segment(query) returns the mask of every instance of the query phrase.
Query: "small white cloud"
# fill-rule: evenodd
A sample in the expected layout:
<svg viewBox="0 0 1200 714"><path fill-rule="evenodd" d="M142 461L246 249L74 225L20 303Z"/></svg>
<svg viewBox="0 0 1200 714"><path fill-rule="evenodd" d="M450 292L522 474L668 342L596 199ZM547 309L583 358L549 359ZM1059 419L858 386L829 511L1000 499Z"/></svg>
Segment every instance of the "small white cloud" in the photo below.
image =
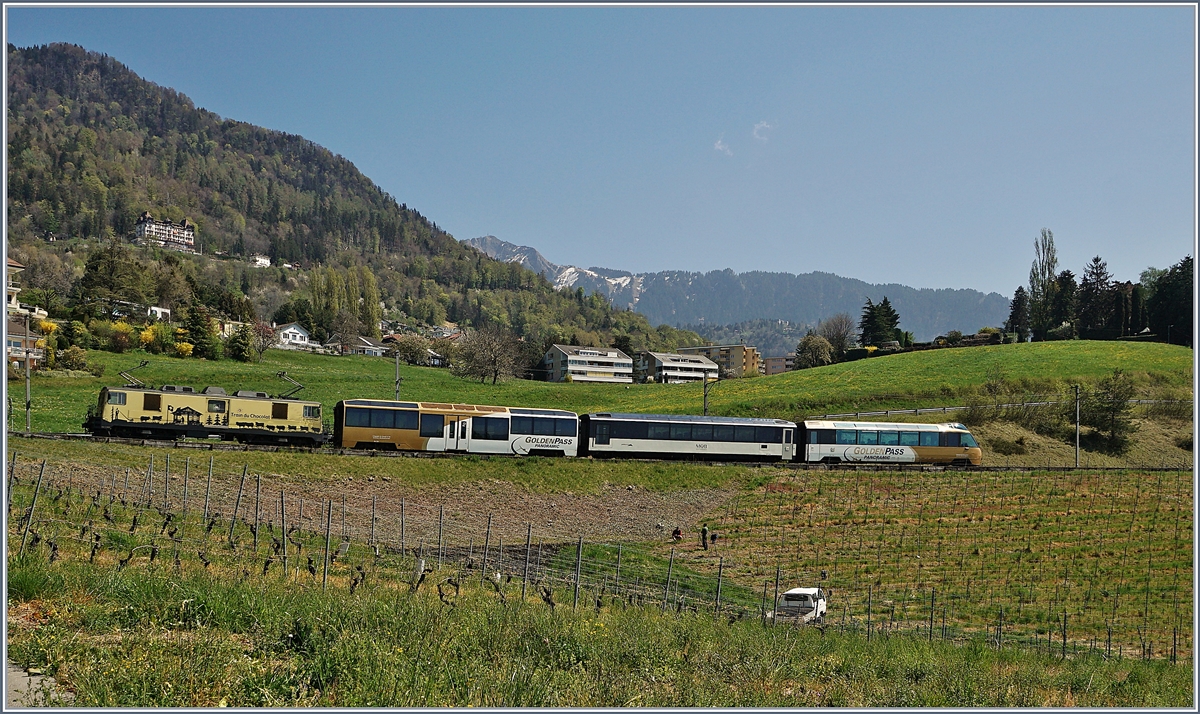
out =
<svg viewBox="0 0 1200 714"><path fill-rule="evenodd" d="M729 147L723 140L723 133L719 139L714 143L714 149L727 155L728 156L732 156L733 154Z"/></svg>
<svg viewBox="0 0 1200 714"><path fill-rule="evenodd" d="M752 133L755 139L765 142L769 139L765 134L766 129L767 130L775 128L766 121L761 121L755 125Z"/></svg>

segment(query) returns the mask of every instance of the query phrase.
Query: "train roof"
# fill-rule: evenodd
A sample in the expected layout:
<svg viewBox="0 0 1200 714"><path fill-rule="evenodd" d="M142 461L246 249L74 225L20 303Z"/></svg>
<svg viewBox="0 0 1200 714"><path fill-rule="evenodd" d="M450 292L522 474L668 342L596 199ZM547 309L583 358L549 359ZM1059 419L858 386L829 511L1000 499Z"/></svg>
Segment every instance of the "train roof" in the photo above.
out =
<svg viewBox="0 0 1200 714"><path fill-rule="evenodd" d="M272 396L265 392L246 390L239 390L233 394L229 394L223 387L207 386L200 390L184 385L164 385L160 388L149 386L140 386L128 385L114 386L110 385L102 388L106 390L114 390L140 392L148 392L173 395L204 396L213 397L213 396L268 401L292 401L313 404L320 404L315 400L305 400L290 396Z"/></svg>
<svg viewBox="0 0 1200 714"><path fill-rule="evenodd" d="M476 412L488 414L507 413L514 415L543 416L552 416L576 418L576 413L562 410L463 404L423 402L403 402L384 400L351 399L340 402L346 406L365 407L378 407L402 409L423 409L437 411Z"/></svg>
<svg viewBox="0 0 1200 714"><path fill-rule="evenodd" d="M778 419L683 415L643 414L624 413L590 413L585 416L592 418L614 419L626 421L659 421L689 423L704 423L765 426L787 426L796 427L793 422Z"/></svg>
<svg viewBox="0 0 1200 714"><path fill-rule="evenodd" d="M883 429L889 429L913 431L935 431L956 430L969 431L967 427L960 423L906 423L884 422L848 421L814 420L804 420L803 425L808 429L878 430Z"/></svg>

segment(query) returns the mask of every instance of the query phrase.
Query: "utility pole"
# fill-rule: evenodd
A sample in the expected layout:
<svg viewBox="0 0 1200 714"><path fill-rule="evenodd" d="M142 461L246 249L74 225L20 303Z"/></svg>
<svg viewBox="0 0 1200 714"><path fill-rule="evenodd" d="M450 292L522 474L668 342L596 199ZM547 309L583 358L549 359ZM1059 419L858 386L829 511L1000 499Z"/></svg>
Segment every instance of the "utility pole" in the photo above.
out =
<svg viewBox="0 0 1200 714"><path fill-rule="evenodd" d="M704 379L703 392L703 415L708 416L708 411L709 391L711 387L720 381L719 371L716 379L710 379L706 374Z"/></svg>
<svg viewBox="0 0 1200 714"><path fill-rule="evenodd" d="M31 352L29 347L30 327L30 316L28 311L25 316L25 335L23 347L24 354L25 378L25 411L26 417L25 436L29 437L31 432Z"/></svg>
<svg viewBox="0 0 1200 714"><path fill-rule="evenodd" d="M400 357L399 350L396 348L395 355L395 401L400 401L400 386L403 380L403 379L400 375Z"/></svg>
<svg viewBox="0 0 1200 714"><path fill-rule="evenodd" d="M1080 439L1080 408L1079 385L1074 385L1075 399L1075 468L1079 469Z"/></svg>

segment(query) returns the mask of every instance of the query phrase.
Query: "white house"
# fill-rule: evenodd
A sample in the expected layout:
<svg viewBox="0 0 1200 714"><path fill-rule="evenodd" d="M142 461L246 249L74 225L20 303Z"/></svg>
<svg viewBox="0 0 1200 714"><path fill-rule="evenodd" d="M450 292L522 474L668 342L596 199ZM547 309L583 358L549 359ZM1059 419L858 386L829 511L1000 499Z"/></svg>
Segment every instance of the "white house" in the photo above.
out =
<svg viewBox="0 0 1200 714"><path fill-rule="evenodd" d="M254 267L263 268L271 267L271 261L269 257L261 254L254 254L250 256L250 261Z"/></svg>
<svg viewBox="0 0 1200 714"><path fill-rule="evenodd" d="M548 381L561 382L570 377L572 382L588 382L633 383L633 360L622 351L612 348L594 348L554 344L544 357L542 362L546 367Z"/></svg>
<svg viewBox="0 0 1200 714"><path fill-rule="evenodd" d="M310 340L310 333L298 323L293 322L277 328L277 346L284 349L305 349L319 347L319 343Z"/></svg>
<svg viewBox="0 0 1200 714"><path fill-rule="evenodd" d="M675 353L647 352L639 355L636 371L639 375L658 383L676 383L699 382L705 379L717 379L719 370L718 365L702 355L686 355Z"/></svg>
<svg viewBox="0 0 1200 714"><path fill-rule="evenodd" d="M352 354L371 356L384 356L388 347L380 341L369 337L361 336L352 336L344 340L335 332L325 344L324 347L331 352L339 354Z"/></svg>

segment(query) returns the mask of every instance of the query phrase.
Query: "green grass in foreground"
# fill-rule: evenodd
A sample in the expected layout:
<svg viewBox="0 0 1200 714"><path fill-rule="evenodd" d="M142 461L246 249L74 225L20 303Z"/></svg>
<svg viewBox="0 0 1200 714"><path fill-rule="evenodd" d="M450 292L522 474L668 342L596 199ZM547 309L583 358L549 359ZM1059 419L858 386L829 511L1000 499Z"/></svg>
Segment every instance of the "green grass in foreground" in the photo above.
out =
<svg viewBox="0 0 1200 714"><path fill-rule="evenodd" d="M729 624L702 614L661 615L656 608L550 609L538 603L504 605L476 588L467 588L454 609L441 604L427 588L416 594L373 579L352 595L340 587L324 595L317 589L255 579L240 583L214 572L171 574L169 567L134 565L119 572L76 562L50 564L38 556L10 562L9 578L22 584L9 603L9 655L19 666L39 666L75 694L75 706L785 706L1191 706L1193 668L1161 661L1105 661L1096 656L1061 659L1027 651L990 649L980 639L964 647L900 636L867 641L860 636L785 627L764 630L755 620Z"/></svg>
<svg viewBox="0 0 1200 714"><path fill-rule="evenodd" d="M1190 390L1193 353L1189 348L1155 343L1066 341L938 350L887 356L773 376L724 381L709 393L712 414L796 419L809 414L946 405L976 394L992 367L1000 366L1013 387L1028 392L1050 392L1074 382L1092 383L1118 367L1131 373L1139 385ZM105 377L36 377L33 382L33 430L77 432L100 387L122 383L117 373L148 359L150 365L134 374L150 385L181 384L279 392L285 387L275 374L284 370L307 386L298 396L323 402L327 410L342 398L393 398L394 365L387 359L365 357L336 357L270 350L262 363L190 360L136 353L119 355L95 351L88 354L108 369ZM577 411L623 411L649 413L701 413L702 399L700 385L652 385L560 384L515 380L495 386L458 379L445 370L401 366L403 399L561 408ZM11 423L24 427L23 415L18 408Z"/></svg>

